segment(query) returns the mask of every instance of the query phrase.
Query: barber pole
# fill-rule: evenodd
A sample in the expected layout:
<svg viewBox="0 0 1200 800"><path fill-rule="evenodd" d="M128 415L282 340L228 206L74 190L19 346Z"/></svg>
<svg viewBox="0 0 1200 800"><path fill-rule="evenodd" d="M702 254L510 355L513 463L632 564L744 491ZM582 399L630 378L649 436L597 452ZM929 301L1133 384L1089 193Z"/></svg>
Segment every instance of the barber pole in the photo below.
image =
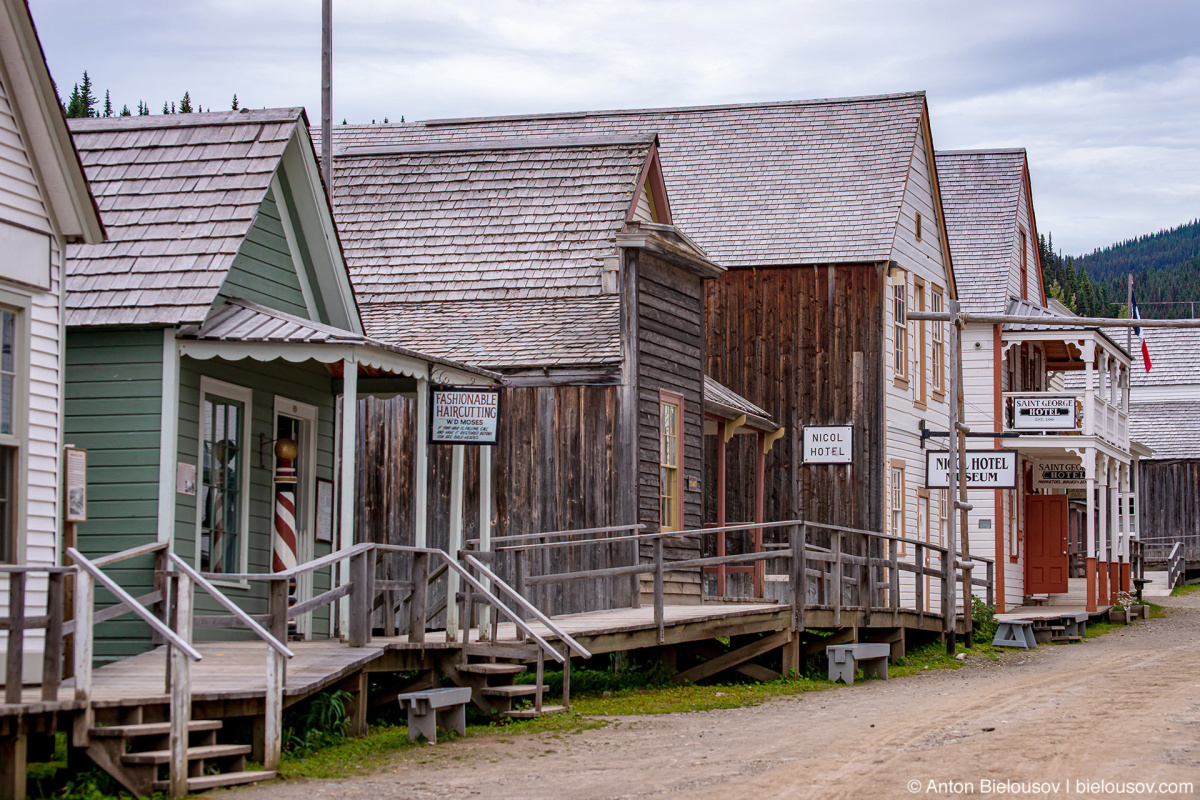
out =
<svg viewBox="0 0 1200 800"><path fill-rule="evenodd" d="M273 571L278 572L293 568L297 565L296 504L296 490L297 478L294 463L296 452L296 445L291 439L279 440L276 446L277 464L275 479L276 490L275 511L275 529L276 533L273 550Z"/></svg>

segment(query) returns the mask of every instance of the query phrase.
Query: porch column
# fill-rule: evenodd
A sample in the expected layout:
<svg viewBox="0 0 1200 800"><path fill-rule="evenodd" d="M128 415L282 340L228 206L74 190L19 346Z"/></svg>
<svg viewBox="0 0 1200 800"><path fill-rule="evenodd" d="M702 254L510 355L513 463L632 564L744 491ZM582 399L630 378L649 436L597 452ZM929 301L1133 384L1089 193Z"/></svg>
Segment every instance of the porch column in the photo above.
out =
<svg viewBox="0 0 1200 800"><path fill-rule="evenodd" d="M765 459L767 447L765 433L761 431L757 434L756 490L755 522L760 524L764 522ZM765 571L766 561L754 561L753 578L754 597L765 598ZM755 553L762 552L763 548L763 528L757 528L753 533Z"/></svg>
<svg viewBox="0 0 1200 800"><path fill-rule="evenodd" d="M1085 363L1084 422L1083 435L1094 435L1096 427L1095 422L1096 373L1094 368L1095 350L1095 344L1089 341L1085 345L1083 355Z"/></svg>
<svg viewBox="0 0 1200 800"><path fill-rule="evenodd" d="M1129 592L1131 580L1131 505L1132 495L1130 491L1130 465L1122 463L1121 468L1121 489L1122 533L1120 591Z"/></svg>
<svg viewBox="0 0 1200 800"><path fill-rule="evenodd" d="M1097 582L1098 586L1097 601L1103 604L1107 604L1109 595L1108 590L1108 500L1109 466L1107 457L1098 455L1098 462L1104 464L1100 469L1100 485L1098 494L1099 506L1098 537L1098 569Z"/></svg>
<svg viewBox="0 0 1200 800"><path fill-rule="evenodd" d="M726 534L723 529L726 524L726 472L727 450L726 423L722 421L718 429L717 480L717 523L718 529L716 547L718 557L725 556ZM723 563L716 566L717 597L723 597L726 593L726 567Z"/></svg>
<svg viewBox="0 0 1200 800"><path fill-rule="evenodd" d="M492 518L491 514L492 498L491 494L492 448L486 445L480 445L479 450L479 550L486 553L492 552L491 541L491 528ZM490 605L483 605L480 610L478 627L480 640L490 640ZM484 577L482 583L488 590L492 589L489 577ZM495 561L488 565L495 570Z"/></svg>
<svg viewBox="0 0 1200 800"><path fill-rule="evenodd" d="M352 356L343 360L343 386L341 448L340 498L339 515L339 540L337 549L345 549L353 545L353 530L355 503L355 444L357 401L357 363ZM343 598L339 603L340 630L344 636L349 630L350 598ZM339 561L339 583L344 585L350 582L350 563L348 559Z"/></svg>
<svg viewBox="0 0 1200 800"><path fill-rule="evenodd" d="M418 378L416 396L417 415L415 451L413 511L414 525L414 533L413 546L422 548L427 546L428 463L429 387L427 378Z"/></svg>
<svg viewBox="0 0 1200 800"><path fill-rule="evenodd" d="M1097 609L1097 588L1096 584L1097 574L1096 541L1096 475L1097 467L1095 451L1087 449L1084 456L1087 489L1086 538L1086 610L1094 613ZM1089 386L1091 377L1089 363ZM1085 397L1090 396L1090 392Z"/></svg>
<svg viewBox="0 0 1200 800"><path fill-rule="evenodd" d="M459 552L463 547L463 521L464 445L452 445L450 509L448 553L451 559L457 561ZM446 629L446 642L457 642L460 621L457 597L460 587L460 576L453 570L448 570L447 575ZM467 608L467 620L471 613ZM469 636L469 632L465 632L464 637Z"/></svg>
<svg viewBox="0 0 1200 800"><path fill-rule="evenodd" d="M1122 465L1112 458L1109 469L1109 489L1111 516L1110 523L1109 594L1111 604L1115 605L1120 584L1121 563L1119 544L1119 518L1120 511L1118 507L1119 497L1119 476Z"/></svg>

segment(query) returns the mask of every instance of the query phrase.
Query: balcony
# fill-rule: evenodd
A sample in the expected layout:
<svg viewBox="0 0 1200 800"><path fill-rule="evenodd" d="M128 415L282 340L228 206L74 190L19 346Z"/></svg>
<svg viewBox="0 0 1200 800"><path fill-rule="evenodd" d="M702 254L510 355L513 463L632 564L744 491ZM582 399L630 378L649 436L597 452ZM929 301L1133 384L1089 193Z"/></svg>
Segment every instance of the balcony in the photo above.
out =
<svg viewBox="0 0 1200 800"><path fill-rule="evenodd" d="M1025 436L1089 436L1096 437L1121 450L1129 449L1128 416L1120 403L1114 403L1097 392L1069 389L1064 391L1040 392L1011 392L1003 394L1004 412L1003 430Z"/></svg>

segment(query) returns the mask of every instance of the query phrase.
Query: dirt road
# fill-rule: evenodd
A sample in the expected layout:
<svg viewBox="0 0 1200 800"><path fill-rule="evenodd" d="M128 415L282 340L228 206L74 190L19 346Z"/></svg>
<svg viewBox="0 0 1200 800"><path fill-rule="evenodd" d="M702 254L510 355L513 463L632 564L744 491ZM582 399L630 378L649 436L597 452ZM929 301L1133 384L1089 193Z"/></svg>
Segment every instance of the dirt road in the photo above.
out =
<svg viewBox="0 0 1200 800"><path fill-rule="evenodd" d="M1200 594L1166 600L1175 610L1167 617L1086 642L1011 655L1000 664L977 665L814 693L750 708L622 719L619 725L575 734L473 739L432 748L405 752L379 774L338 781L287 781L237 792L239 800L315 800L319 798L635 798L667 795L694 798L858 798L987 796L994 797L1089 797L1200 796ZM1192 783L1191 787L1160 786L1172 782Z"/></svg>

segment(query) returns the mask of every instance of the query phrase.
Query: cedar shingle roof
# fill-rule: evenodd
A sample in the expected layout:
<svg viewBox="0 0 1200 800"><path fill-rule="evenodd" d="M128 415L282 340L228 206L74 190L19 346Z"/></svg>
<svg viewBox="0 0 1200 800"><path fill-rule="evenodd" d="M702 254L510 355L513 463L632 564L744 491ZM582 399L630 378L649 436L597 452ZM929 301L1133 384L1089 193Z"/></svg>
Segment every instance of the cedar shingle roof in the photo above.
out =
<svg viewBox="0 0 1200 800"><path fill-rule="evenodd" d="M959 300L964 310L985 313L1003 313L1008 300L1008 281L1017 230L1018 203L1023 184L1025 152L1022 148L1015 150L936 152L935 159Z"/></svg>
<svg viewBox="0 0 1200 800"><path fill-rule="evenodd" d="M890 256L907 175L925 103L923 92L875 97L776 103L436 121L397 125L335 126L335 154L352 155L356 147L538 136L659 134L661 158L674 224L694 237L713 261L729 268L786 264L883 261ZM339 157L338 171L350 163Z"/></svg>
<svg viewBox="0 0 1200 800"><path fill-rule="evenodd" d="M1146 374L1137 337L1132 337L1132 358L1133 362L1130 378L1132 387L1190 384L1200 385L1200 329L1143 328L1152 364L1151 372ZM1125 329L1110 332L1110 336L1124 346L1126 338Z"/></svg>
<svg viewBox="0 0 1200 800"><path fill-rule="evenodd" d="M164 324L203 322L264 198L285 149L298 124L306 123L302 108L272 110L69 120L72 134L109 238L105 244L69 246L67 264L67 320L69 325Z"/></svg>
<svg viewBox="0 0 1200 800"><path fill-rule="evenodd" d="M1193 402L1150 402L1130 404L1129 421L1131 439L1152 448L1154 460L1167 459L1200 459L1200 400Z"/></svg>
<svg viewBox="0 0 1200 800"><path fill-rule="evenodd" d="M615 235L622 229L654 137L599 140L579 138L531 141L482 142L431 147L393 147L339 160L335 174L335 213L366 328L376 338L403 343L434 354L493 367L557 366L611 363L620 361L618 298L602 293L602 271L606 260L616 261Z"/></svg>

